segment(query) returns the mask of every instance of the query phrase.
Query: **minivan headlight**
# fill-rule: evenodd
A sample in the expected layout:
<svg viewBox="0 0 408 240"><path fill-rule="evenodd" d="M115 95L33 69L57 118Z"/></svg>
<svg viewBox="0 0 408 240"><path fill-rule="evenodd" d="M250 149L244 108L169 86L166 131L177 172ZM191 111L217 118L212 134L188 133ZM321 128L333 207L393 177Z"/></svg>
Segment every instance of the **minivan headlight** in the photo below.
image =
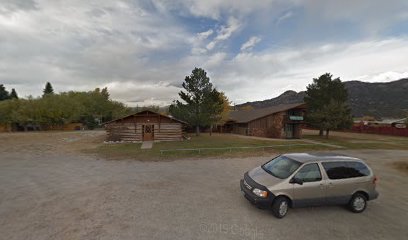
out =
<svg viewBox="0 0 408 240"><path fill-rule="evenodd" d="M254 188L253 193L258 196L264 198L266 198L268 194L268 192L266 191L261 190L256 188Z"/></svg>

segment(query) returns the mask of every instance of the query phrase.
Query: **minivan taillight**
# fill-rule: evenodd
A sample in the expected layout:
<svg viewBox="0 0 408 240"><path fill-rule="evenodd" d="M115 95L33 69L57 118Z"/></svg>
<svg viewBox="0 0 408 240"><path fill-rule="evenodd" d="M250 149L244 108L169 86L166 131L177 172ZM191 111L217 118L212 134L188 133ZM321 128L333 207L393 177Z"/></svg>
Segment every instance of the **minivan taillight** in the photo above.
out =
<svg viewBox="0 0 408 240"><path fill-rule="evenodd" d="M376 185L378 180L377 176L374 176L372 183L375 185Z"/></svg>

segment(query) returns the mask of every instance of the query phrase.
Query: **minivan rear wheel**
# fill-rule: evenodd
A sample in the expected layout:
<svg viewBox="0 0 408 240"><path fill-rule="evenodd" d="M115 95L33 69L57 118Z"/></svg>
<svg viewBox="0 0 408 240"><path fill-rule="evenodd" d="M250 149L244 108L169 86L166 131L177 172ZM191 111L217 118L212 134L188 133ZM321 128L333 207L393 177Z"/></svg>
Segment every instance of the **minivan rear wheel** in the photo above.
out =
<svg viewBox="0 0 408 240"><path fill-rule="evenodd" d="M272 212L274 216L278 218L282 218L287 214L289 207L289 201L287 198L283 197L280 197L276 198L272 205Z"/></svg>
<svg viewBox="0 0 408 240"><path fill-rule="evenodd" d="M351 211L355 213L359 213L363 212L366 208L367 204L367 199L365 195L360 193L355 193L357 194L354 194L349 203L349 207Z"/></svg>

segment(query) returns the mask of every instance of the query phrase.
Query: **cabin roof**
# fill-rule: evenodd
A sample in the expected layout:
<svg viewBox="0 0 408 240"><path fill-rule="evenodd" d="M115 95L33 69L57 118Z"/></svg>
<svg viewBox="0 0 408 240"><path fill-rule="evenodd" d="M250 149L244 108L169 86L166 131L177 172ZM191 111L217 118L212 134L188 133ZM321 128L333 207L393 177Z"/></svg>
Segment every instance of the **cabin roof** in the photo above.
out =
<svg viewBox="0 0 408 240"><path fill-rule="evenodd" d="M143 110L136 113L131 114L123 117L106 122L101 125L104 125L121 120L134 116L138 115L142 115L144 113L149 113L163 117L179 122L183 124L187 124L187 123L181 120L175 118L169 115L167 115L159 113L149 110Z"/></svg>

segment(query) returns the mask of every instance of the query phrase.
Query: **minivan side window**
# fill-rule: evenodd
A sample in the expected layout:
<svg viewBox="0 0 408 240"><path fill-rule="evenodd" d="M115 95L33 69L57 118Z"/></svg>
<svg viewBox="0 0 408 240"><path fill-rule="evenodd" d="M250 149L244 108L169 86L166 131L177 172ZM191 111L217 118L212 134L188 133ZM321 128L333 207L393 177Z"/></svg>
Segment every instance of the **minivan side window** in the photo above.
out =
<svg viewBox="0 0 408 240"><path fill-rule="evenodd" d="M322 164L330 180L331 179L341 179L358 177L367 176L371 173L370 172L367 167L363 164L359 162L323 162Z"/></svg>
<svg viewBox="0 0 408 240"><path fill-rule="evenodd" d="M370 175L370 172L366 165L360 162L347 162L347 164L350 168L350 177L359 177L366 176Z"/></svg>
<svg viewBox="0 0 408 240"><path fill-rule="evenodd" d="M322 178L321 173L319 167L317 163L312 163L304 166L296 173L295 178L300 179L304 182L309 182L320 181Z"/></svg>

